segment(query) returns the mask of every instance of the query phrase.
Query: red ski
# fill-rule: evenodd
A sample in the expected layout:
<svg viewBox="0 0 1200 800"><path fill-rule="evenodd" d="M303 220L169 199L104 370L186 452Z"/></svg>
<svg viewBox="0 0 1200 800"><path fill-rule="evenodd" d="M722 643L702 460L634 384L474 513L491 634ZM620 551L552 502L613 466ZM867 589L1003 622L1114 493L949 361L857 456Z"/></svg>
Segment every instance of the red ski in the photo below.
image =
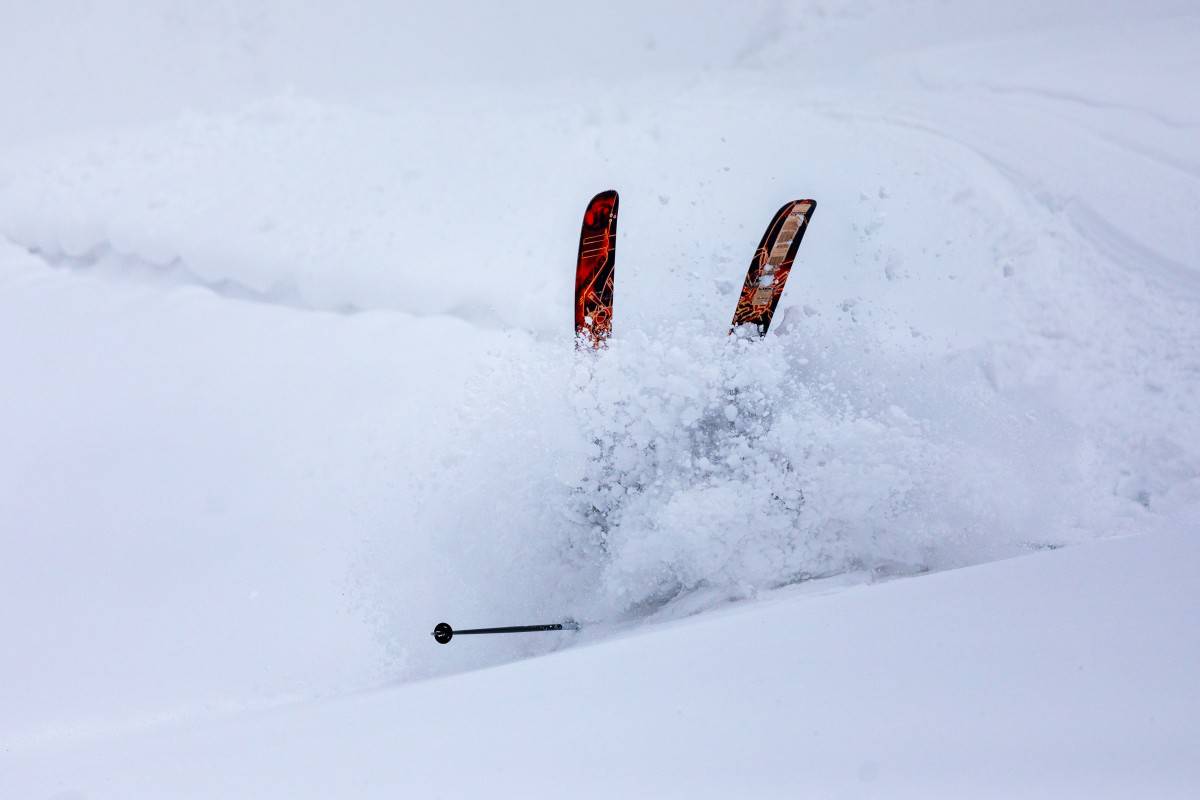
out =
<svg viewBox="0 0 1200 800"><path fill-rule="evenodd" d="M743 325L754 324L760 337L766 334L785 285L804 233L816 204L815 200L806 199L788 202L774 215L752 259L732 322L731 334Z"/></svg>
<svg viewBox="0 0 1200 800"><path fill-rule="evenodd" d="M600 348L611 333L614 291L614 276L618 195L617 191L609 190L596 195L589 203L583 219L577 263L574 308L577 346L582 347L585 342L595 348Z"/></svg>

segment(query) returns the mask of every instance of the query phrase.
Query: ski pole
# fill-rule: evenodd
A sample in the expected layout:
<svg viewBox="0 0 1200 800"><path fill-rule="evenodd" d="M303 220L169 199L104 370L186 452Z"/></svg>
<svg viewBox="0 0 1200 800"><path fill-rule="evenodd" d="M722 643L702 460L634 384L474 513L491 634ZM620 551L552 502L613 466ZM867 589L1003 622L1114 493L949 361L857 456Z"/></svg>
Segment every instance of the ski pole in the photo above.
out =
<svg viewBox="0 0 1200 800"><path fill-rule="evenodd" d="M578 631L580 627L579 623L570 619L560 623L537 625L517 626L454 630L448 623L442 622L437 624L431 634L439 644L448 644L455 635L480 634L517 633L569 630Z"/></svg>

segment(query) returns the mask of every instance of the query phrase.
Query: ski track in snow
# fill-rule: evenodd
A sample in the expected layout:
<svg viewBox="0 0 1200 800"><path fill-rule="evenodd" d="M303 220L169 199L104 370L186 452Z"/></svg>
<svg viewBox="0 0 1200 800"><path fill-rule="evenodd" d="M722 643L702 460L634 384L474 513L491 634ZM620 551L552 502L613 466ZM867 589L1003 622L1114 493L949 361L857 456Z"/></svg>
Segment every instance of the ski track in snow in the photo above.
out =
<svg viewBox="0 0 1200 800"><path fill-rule="evenodd" d="M426 633L435 620L495 625L571 614L595 622L592 638L758 596L815 575L942 570L1092 538L1193 526L1200 503L1200 162L1193 110L1166 108L1081 79L1092 52L1064 64L1043 87L1027 78L1051 54L1034 34L974 43L971 58L957 63L942 45L899 47L845 80L814 59L815 86L791 87L788 49L876 22L873 3L833 4L817 25L772 4L732 52L735 68L701 77L655 76L599 87L588 102L549 80L519 90L459 88L448 100L332 102L294 93L139 124L21 144L0 153L0 273L16 328L3 352L32 393L9 401L12 487L52 473L66 486L95 480L78 519L44 495L9 494L25 525L47 532L29 561L68 574L59 590L66 616L83 621L97 596L127 608L161 597L91 688L113 681L108 704L83 686L52 714L37 712L54 687L22 672L27 699L0 733L8 747L36 747L252 708L484 666L567 646L567 637L506 641L489 650L431 650ZM600 359L580 360L568 342L570 271L583 201L610 184L622 192L615 343ZM732 297L767 214L792 194L820 201L770 340L753 350L723 339ZM200 562L235 630L206 623L182 563ZM82 660L122 619L69 624L59 658ZM153 555L124 567L97 542L71 546L82 519L104 519L114 547ZM346 659L312 658L313 632L283 621L308 615ZM119 677L146 641L196 660L190 677L161 652ZM87 575L87 553L139 590L116 590ZM140 577L158 558L179 555L179 584ZM248 656L242 666L205 654L228 638ZM197 621L197 642L173 644L171 618ZM163 542L160 531L189 522L200 545ZM1164 51L1176 54L1197 19L1185 16ZM1135 44L1163 31L1154 19L1128 28ZM1154 83L1156 65L1119 64ZM167 674L155 692L138 693L157 669ZM13 622L31 648L51 645ZM251 656L266 630L279 640ZM141 491L163 499L140 512ZM155 472L161 451L176 461Z"/></svg>

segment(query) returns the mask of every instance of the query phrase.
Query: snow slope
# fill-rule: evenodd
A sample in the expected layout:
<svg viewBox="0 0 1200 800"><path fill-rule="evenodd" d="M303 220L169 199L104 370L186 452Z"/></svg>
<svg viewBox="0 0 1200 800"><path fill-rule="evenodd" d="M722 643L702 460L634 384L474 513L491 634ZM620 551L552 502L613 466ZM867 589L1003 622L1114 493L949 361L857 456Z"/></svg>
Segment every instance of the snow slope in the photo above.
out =
<svg viewBox="0 0 1200 800"><path fill-rule="evenodd" d="M1200 107L1194 102L1200 18L1191 2L871 3L616 4L608 17L577 7L459 5L93 2L11 9L0 37L0 631L0 769L22 793L264 795L279 775L243 738L287 714L301 729L294 746L316 750L397 727L414 740L432 730L404 716L452 685L531 693L559 669L608 675L625 648L681 636L708 654L729 653L740 614L840 619L849 642L882 638L858 599L910 592L913 606L1008 608L1028 580L1046 614L1110 596L1120 558L1146 559L1120 597L1122 632L1150 631L1141 655L1155 682L1128 696L1129 741L1147 737L1146 759L1118 746L1118 727L1102 725L1064 758L1064 784L1047 761L1025 762L1012 787L1181 793L1194 783L1183 716L1158 729L1143 712L1172 695L1195 707L1179 665L1195 655L1195 631L1158 628L1163 589L1195 606L1189 582L1166 568L1187 562L1200 511ZM582 204L598 189L622 191L615 339L601 358L579 358L569 342L571 271ZM752 346L723 336L748 257L772 211L797 195L820 200L771 336ZM946 770L891 787L991 787L986 751L1033 702L957 727L963 737L912 739L913 765L945 755ZM461 626L546 621L569 615L589 622L587 640L624 639L501 670L456 674L561 649L573 638L509 637L437 648L427 634L439 618ZM989 637L1019 653L1013 693L1040 698L1033 665L1069 684L1061 649L1033 658L1052 633L1028 613L999 618ZM913 696L946 710L951 674L973 675L996 659L959 628L945 633L966 654L958 670L941 661ZM876 697L878 679L841 666L813 675L840 697ZM244 782L218 786L169 762L198 755L237 765ZM1085 542L1083 547L840 593L875 576L942 571ZM365 746L360 778L405 784L386 751ZM861 715L830 740L821 763L867 765L846 742ZM121 765L164 747L163 790ZM603 694L577 725L609 730L618 696ZM1112 688L1128 664L1105 649L1087 664ZM790 766L763 761L761 795L793 786ZM723 787L702 756L674 788ZM686 716L644 735L702 745ZM730 656L711 661L711 680L726 686L751 666ZM313 763L294 776L312 791L345 774ZM676 626L638 628L749 600L764 601ZM801 701L778 673L764 672L761 694ZM830 594L816 599L793 584L836 573ZM1068 699L1073 716L1101 693L1099 678ZM881 648L862 659L921 659L920 650ZM226 750L200 742L213 725L235 733ZM501 723L510 707L482 701L471 711ZM330 699L436 676L354 702ZM1078 636L1098 638L1104 618L1087 618ZM578 769L609 771L601 752Z"/></svg>
<svg viewBox="0 0 1200 800"><path fill-rule="evenodd" d="M641 631L540 659L226 721L174 728L24 756L0 777L5 796L108 797L396 797L558 796L747 797L1193 797L1200 774L1196 738L1200 699L1194 680L1200 642L1187 632L1200 609L1192 574L1200 549L1194 536L1125 539L906 580L834 591L789 591L762 602ZM461 639L446 648L488 648L486 640Z"/></svg>

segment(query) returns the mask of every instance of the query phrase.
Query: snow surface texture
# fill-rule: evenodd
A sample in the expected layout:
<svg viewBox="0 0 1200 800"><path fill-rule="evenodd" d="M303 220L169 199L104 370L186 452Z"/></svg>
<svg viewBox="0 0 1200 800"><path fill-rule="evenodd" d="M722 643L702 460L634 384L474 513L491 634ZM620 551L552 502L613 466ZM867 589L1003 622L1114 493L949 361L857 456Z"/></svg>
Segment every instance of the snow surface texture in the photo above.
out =
<svg viewBox="0 0 1200 800"><path fill-rule="evenodd" d="M827 575L857 580L958 567L1119 534L1195 532L1200 515L1200 110L1200 17L1192 3L873 3L615 4L611 12L527 2L430 8L367 3L306 8L266 1L204 4L62 3L11 11L0 31L0 503L1 759L154 726L368 689L548 652L571 637L506 637L436 648L427 633L439 619L463 626L584 619L589 642L642 622L675 618ZM588 196L607 187L622 192L614 341L597 357L573 352L569 301L579 218ZM797 196L819 200L771 335L759 343L724 336L750 254L773 210Z"/></svg>
<svg viewBox="0 0 1200 800"><path fill-rule="evenodd" d="M1196 735L1200 696L1193 684L1200 643L1187 632L1200 608L1198 593L1177 591L1192 582L1200 541L1171 534L1118 540L897 582L822 592L811 582L770 598L541 658L389 690L187 726L172 726L70 749L31 752L0 778L5 795L79 797L528 797L571 797L1134 798L1193 798L1200 775Z"/></svg>

